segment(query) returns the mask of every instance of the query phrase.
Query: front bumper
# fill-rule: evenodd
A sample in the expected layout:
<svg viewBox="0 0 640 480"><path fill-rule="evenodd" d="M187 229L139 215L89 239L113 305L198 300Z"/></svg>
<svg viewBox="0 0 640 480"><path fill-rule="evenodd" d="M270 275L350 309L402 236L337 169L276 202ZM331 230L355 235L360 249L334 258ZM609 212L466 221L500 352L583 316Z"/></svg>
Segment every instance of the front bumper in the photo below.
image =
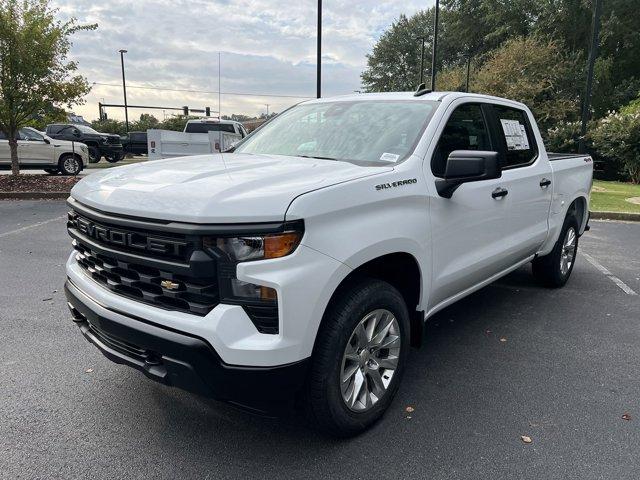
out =
<svg viewBox="0 0 640 480"><path fill-rule="evenodd" d="M65 284L65 292L74 320L87 340L94 344L105 356L116 363L128 365L142 372L148 377L158 382L209 397L242 405L260 411L272 411L278 409L279 402L292 399L295 393L301 389L307 372L308 359L285 365L269 367L232 366L224 363L211 345L204 339L150 323L144 320L108 308L97 303L78 289L70 279Z"/></svg>

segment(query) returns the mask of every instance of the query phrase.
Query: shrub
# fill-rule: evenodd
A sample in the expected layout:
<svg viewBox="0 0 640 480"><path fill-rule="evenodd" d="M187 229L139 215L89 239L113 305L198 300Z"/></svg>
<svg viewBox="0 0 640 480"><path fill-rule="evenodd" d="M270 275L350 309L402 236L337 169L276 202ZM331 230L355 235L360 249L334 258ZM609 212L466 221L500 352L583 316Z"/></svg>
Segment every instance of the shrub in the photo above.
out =
<svg viewBox="0 0 640 480"><path fill-rule="evenodd" d="M640 109L625 109L623 113L613 112L600 120L590 134L594 149L602 156L614 162L618 162L624 175L635 184L640 184L640 113Z"/></svg>

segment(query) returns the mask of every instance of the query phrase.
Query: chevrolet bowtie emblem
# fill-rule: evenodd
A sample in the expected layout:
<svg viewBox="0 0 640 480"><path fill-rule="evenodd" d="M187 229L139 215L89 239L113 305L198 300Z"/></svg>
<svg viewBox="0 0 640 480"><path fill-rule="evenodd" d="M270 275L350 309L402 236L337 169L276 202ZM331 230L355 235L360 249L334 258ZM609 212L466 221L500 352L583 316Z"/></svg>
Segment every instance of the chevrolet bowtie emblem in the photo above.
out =
<svg viewBox="0 0 640 480"><path fill-rule="evenodd" d="M168 290L176 290L180 287L180 283L174 282L170 280L162 280L160 284L162 287Z"/></svg>

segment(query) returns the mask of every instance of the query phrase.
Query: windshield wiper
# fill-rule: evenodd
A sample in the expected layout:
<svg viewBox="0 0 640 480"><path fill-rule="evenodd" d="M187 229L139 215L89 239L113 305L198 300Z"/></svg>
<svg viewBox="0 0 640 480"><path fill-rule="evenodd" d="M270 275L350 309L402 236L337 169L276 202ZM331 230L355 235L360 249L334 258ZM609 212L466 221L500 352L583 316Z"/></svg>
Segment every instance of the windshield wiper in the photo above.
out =
<svg viewBox="0 0 640 480"><path fill-rule="evenodd" d="M338 159L336 158L319 156L301 155L296 155L303 158L310 158L317 159L330 160L337 161Z"/></svg>

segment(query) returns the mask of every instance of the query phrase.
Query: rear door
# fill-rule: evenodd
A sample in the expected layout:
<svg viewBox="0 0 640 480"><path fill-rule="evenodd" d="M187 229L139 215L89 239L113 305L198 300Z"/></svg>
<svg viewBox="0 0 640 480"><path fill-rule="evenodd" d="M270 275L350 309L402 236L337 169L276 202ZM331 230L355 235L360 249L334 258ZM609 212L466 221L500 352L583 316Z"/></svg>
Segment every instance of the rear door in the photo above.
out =
<svg viewBox="0 0 640 480"><path fill-rule="evenodd" d="M540 148L534 129L534 121L529 112L515 107L494 104L491 108L498 136L499 146L503 153L503 165L502 180L509 194L504 198L509 207L505 223L505 234L504 241L508 248L505 254L510 263L515 263L536 253L547 237L549 211L553 189L551 185L552 176L551 167L545 153L544 148Z"/></svg>
<svg viewBox="0 0 640 480"><path fill-rule="evenodd" d="M503 197L494 194L506 185L502 178L466 183L459 186L450 199L444 198L435 194L431 197L430 208L432 239L432 293L429 300L429 309L486 280L510 266L504 255L509 246L504 242L505 220L509 214L508 204ZM430 167L434 177L442 177L446 159L453 150L475 150L498 151L499 147L494 130L491 126L490 105L459 100L451 105L443 125L439 126L438 142L430 159Z"/></svg>

